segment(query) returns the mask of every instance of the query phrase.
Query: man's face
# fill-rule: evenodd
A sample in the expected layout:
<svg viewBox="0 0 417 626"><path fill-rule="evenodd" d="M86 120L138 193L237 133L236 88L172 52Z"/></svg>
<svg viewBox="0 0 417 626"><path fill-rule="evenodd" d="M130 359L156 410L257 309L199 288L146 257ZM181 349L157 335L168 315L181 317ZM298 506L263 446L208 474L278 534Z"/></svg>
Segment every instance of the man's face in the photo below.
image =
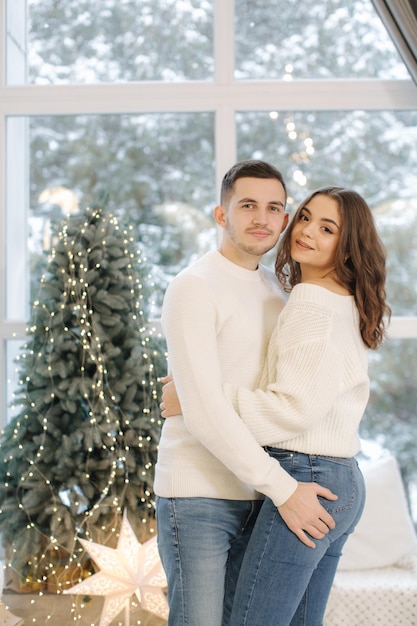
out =
<svg viewBox="0 0 417 626"><path fill-rule="evenodd" d="M250 268L256 268L260 258L276 244L280 234L284 230L288 220L288 215L285 211L285 192L281 183L275 179L240 178L236 182L226 207L215 207L215 218L218 224L224 229L222 244L220 249L223 254L232 261L240 265Z"/></svg>

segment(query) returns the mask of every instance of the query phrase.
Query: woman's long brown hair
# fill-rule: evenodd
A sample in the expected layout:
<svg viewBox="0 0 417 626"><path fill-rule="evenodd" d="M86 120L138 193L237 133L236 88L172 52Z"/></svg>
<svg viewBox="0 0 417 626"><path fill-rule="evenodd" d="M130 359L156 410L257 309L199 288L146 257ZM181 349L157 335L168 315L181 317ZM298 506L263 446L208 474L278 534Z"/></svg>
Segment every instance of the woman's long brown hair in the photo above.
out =
<svg viewBox="0 0 417 626"><path fill-rule="evenodd" d="M338 280L354 297L359 314L361 335L365 345L372 349L378 349L386 333L386 319L390 319L391 311L386 302L385 282L386 278L386 253L376 229L371 210L363 198L356 192L340 187L324 187L315 191L301 203L280 241L275 266L276 276L287 293L297 284L301 282L300 264L290 258L291 234L294 224L298 221L300 212L316 195L327 195L338 202L341 220L341 232L335 261Z"/></svg>

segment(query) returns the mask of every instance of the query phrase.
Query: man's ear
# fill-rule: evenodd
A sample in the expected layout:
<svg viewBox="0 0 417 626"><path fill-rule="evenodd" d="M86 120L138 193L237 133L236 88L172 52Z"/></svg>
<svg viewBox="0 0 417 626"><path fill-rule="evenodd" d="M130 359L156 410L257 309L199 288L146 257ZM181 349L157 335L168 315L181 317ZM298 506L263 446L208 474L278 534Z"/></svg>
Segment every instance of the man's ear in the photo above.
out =
<svg viewBox="0 0 417 626"><path fill-rule="evenodd" d="M221 205L217 205L214 209L213 214L215 221L220 227L224 228L226 225L226 208Z"/></svg>
<svg viewBox="0 0 417 626"><path fill-rule="evenodd" d="M281 233L285 230L288 224L289 218L289 213L285 213L284 216L283 224L281 229Z"/></svg>

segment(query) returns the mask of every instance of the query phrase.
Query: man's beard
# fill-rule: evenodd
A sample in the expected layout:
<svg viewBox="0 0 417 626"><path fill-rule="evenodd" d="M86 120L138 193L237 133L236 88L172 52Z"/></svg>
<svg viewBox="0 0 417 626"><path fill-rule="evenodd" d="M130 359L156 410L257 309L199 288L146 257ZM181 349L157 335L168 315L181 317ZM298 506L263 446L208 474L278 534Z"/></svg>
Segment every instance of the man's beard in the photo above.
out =
<svg viewBox="0 0 417 626"><path fill-rule="evenodd" d="M277 243L264 243L260 241L258 244L249 244L242 242L236 234L236 232L231 226L227 224L226 229L230 239L240 250L248 254L255 256L262 256L272 249Z"/></svg>

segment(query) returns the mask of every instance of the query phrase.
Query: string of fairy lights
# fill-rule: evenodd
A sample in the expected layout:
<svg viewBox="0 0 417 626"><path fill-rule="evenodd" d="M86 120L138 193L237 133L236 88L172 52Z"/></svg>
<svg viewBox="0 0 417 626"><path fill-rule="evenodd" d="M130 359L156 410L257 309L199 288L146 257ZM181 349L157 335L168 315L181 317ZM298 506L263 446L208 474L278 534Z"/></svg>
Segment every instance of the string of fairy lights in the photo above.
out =
<svg viewBox="0 0 417 626"><path fill-rule="evenodd" d="M65 493L56 494L49 478L43 475L44 485L49 491L57 527L68 523L60 514L68 504L77 510L78 525L73 538L65 547L67 554L64 564L61 559L62 547L58 533L43 538L44 548L40 554L27 555L31 571L43 572L37 579L26 578L22 587L43 595L51 579L57 593L81 580L92 573L86 566L86 553L77 540L79 535L88 540L99 536L103 544L115 545L119 532L125 493L111 493L117 477L123 470L125 489L129 486L130 453L133 447L139 448L145 457L140 471L144 485L152 484L153 460L146 452L152 439L151 435L137 432L133 439L130 418L117 407L118 395L112 392L108 374L108 355L104 353L100 327L95 321L93 302L100 297L89 283L92 272L101 272L100 250L83 244L92 220L100 224L102 238L100 244L101 249L114 245L114 237L109 230L123 237L123 254L119 264L128 275L130 296L135 307L129 314L140 338L141 356L147 368L140 382L143 401L140 412L149 423L158 429L161 424L158 407L157 375L154 367L159 355L154 349L152 339L161 337L158 330L150 326L144 307L143 280L147 280L152 290L152 275L141 276L136 269L147 262L135 244L132 226L121 230L116 216L97 210L92 212L76 236L70 234L66 220L58 234L60 245L59 255L66 249L67 259L65 266L59 268L63 285L59 310L49 311L48 304L39 297L33 304L33 320L48 319L43 328L39 329L36 322L27 327L29 338L41 330L45 340L37 354L30 350L30 342L26 343L16 359L16 371L25 370L28 357L35 370L38 361L46 357L47 371L53 384L56 365L54 354L56 331L65 310L71 309L71 318L78 321L77 329L65 323L61 331L71 341L79 342L81 356L77 378L79 393L88 409L89 437L88 454L92 454L98 443L110 459L107 479L96 500L88 507L80 487L80 499L66 502ZM23 406L29 406L33 414L37 412L43 429L38 448L32 459L28 459L28 469L18 478L21 486L42 474L39 466L47 451L46 438L55 434L47 412L40 414L44 405L53 405L58 389L49 391L49 398L40 403L27 392L20 394ZM155 529L150 523L154 506L151 492L146 487L140 497L144 512L140 520L145 534L152 535ZM112 523L94 527L103 503L108 507L111 496ZM12 570L18 548L13 544L7 548L6 574ZM86 601L75 598L71 609L72 619L76 622L82 618L81 607ZM19 379L19 386L26 390L31 382L30 372ZM113 307L118 296L103 293L100 304L106 311L106 297L111 297ZM87 484L91 479L87 461L80 483ZM96 367L94 377L85 376L87 363L94 363ZM54 244L50 252L50 264L57 261L57 248ZM13 433L17 441L22 422L17 420ZM48 282L47 275L43 275L40 282L40 293ZM17 506L25 512L24 498L20 498ZM28 513L28 528L35 528ZM29 419L27 412L21 419ZM103 416L106 430L103 434ZM17 448L22 451L22 441ZM131 438L125 438L128 430ZM19 499L20 489L15 496Z"/></svg>
<svg viewBox="0 0 417 626"><path fill-rule="evenodd" d="M315 152L314 142L309 133L305 131L299 132L293 116L289 115L282 121L289 140L292 142L301 142L298 148L292 151L290 155L290 160L297 166L292 173L292 178L297 185L302 188L306 186L308 181L307 174L303 171L302 166L308 164ZM271 120L276 121L281 117L279 111L272 111L268 114ZM288 198L289 204L294 202L294 198Z"/></svg>

